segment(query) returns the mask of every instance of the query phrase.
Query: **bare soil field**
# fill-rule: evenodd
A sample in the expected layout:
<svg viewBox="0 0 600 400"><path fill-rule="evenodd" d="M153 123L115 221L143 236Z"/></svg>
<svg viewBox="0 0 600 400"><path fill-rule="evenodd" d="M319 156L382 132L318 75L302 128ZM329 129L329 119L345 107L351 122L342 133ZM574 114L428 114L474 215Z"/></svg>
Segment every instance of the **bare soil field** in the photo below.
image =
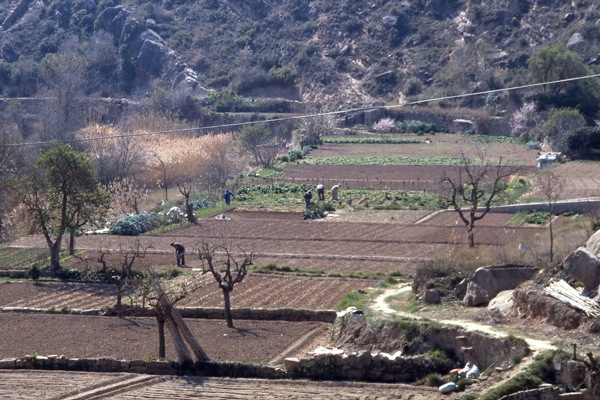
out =
<svg viewBox="0 0 600 400"><path fill-rule="evenodd" d="M577 198L600 197L600 161L572 161L558 165L555 171L562 176L566 178L566 186L561 194L561 198Z"/></svg>
<svg viewBox="0 0 600 400"><path fill-rule="evenodd" d="M277 181L300 183L309 183L316 184L321 182L329 186L340 184L342 190L350 188L357 189L382 190L412 190L419 191L437 189L439 180L445 175L452 177L458 177L459 166L421 165L335 165L287 164L283 176L273 179ZM536 172L535 167L523 167L520 174L525 175ZM256 179L256 184L264 181Z"/></svg>
<svg viewBox="0 0 600 400"><path fill-rule="evenodd" d="M81 358L108 357L133 360L148 358L154 359L158 358L158 330L155 318L147 317L131 317L121 318L115 317L9 312L1 312L0 317L0 335L3 339L0 343L0 356L5 357L24 357L35 352L40 355L62 355ZM265 363L280 359L292 347L296 353L297 342L315 333L326 334L331 324L305 321L301 322L247 320L234 320L235 329L228 328L224 320L205 320L187 318L186 323L210 358L215 361L239 361ZM171 339L167 337L166 358L172 360L177 359Z"/></svg>
<svg viewBox="0 0 600 400"><path fill-rule="evenodd" d="M323 310L335 309L344 294L353 291L362 290L376 285L378 281L367 279L304 277L300 276L255 274L250 273L235 289L231 294L232 308L257 308ZM1 282L0 287L0 307L17 307L60 310L64 309L91 310L113 305L116 301L117 289L115 285L105 284L61 282L44 282L37 284L30 282L17 282L11 283ZM197 278L202 286L177 304L184 307L223 307L223 294L211 275L202 275ZM199 275L199 271L192 272Z"/></svg>
<svg viewBox="0 0 600 400"><path fill-rule="evenodd" d="M109 235L93 235L77 238L76 248L94 251L113 251L133 249L138 244L149 251L146 257L139 260L140 264L173 266L176 257L158 259L154 254L173 254L169 244L175 241L183 244L187 247L186 265L200 269L200 262L193 254L203 242L218 244L235 244L232 251L254 253L256 263L275 262L279 265L298 265L305 269L317 269L329 272L395 272L414 273L414 268L424 260L447 252L465 242L465 229L448 215L447 220L438 224L418 224L355 222L337 223L333 219L301 221L299 213L239 212L228 213L229 221L210 218L163 234L128 237ZM509 243L526 241L541 231L539 227L505 228L503 217L499 217L501 222L494 226L493 217L488 224L481 223L476 232L476 240L479 246L503 246ZM42 247L43 242L39 236L30 236L14 241L10 246L31 247ZM86 261L99 265L94 254ZM407 267L411 269L399 270Z"/></svg>
<svg viewBox="0 0 600 400"><path fill-rule="evenodd" d="M338 399L421 400L448 399L435 389L398 384L381 384L354 382L322 382L299 380L272 380L217 378L213 377L187 377L156 376L122 373L117 374L55 371L0 370L0 399L38 400L43 399L66 399L72 396L90 396L106 390L106 398L118 400L177 399L185 400L209 398L214 399L327 399L334 398Z"/></svg>
<svg viewBox="0 0 600 400"><path fill-rule="evenodd" d="M298 183L323 183L329 186L340 184L342 190L350 188L357 189L382 190L412 190L419 191L436 189L441 178L445 175L456 178L460 169L458 166L425 165L338 165L288 164L285 168L283 176L274 179L274 180ZM534 167L526 166L521 169L520 174L525 175L532 174L538 170ZM258 179L255 183L262 183Z"/></svg>

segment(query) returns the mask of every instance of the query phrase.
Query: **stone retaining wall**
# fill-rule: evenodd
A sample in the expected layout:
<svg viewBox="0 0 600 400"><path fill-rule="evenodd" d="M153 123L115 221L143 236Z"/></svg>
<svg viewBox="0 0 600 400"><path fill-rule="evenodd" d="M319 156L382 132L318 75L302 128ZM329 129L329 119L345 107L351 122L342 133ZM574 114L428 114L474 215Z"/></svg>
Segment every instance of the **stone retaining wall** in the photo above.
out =
<svg viewBox="0 0 600 400"><path fill-rule="evenodd" d="M170 361L121 360L112 358L71 358L57 355L0 359L0 369L32 369L121 373L126 372L159 375L188 375L270 379L329 379L411 383L433 372L444 373L448 371L438 371L434 364L423 356L402 357L392 361L386 358L366 352L361 352L342 356L329 356L318 359L288 359L285 364L293 366L288 370L276 366L226 362L200 361L185 363Z"/></svg>
<svg viewBox="0 0 600 400"><path fill-rule="evenodd" d="M271 309L249 308L235 308L231 310L234 319L258 320L268 320L291 321L295 322L308 321L331 323L335 321L337 313L333 310L314 310L292 309ZM120 313L113 309L108 310L92 309L69 309L66 313L79 315L130 316L139 316L154 317L154 311L151 309L145 309L125 310ZM183 318L214 319L225 319L224 308L205 308L177 307ZM46 309L27 307L0 307L0 311L34 313L65 313L61 310L50 311Z"/></svg>
<svg viewBox="0 0 600 400"><path fill-rule="evenodd" d="M555 214L559 214L567 212L572 212L582 214L600 208L600 198L587 198L589 199L584 199L564 201L559 201L553 204L553 211ZM522 211L530 212L534 210L539 211L551 211L547 203L529 203L527 204L518 204L502 206L495 206L491 208L491 212L498 213L516 213Z"/></svg>

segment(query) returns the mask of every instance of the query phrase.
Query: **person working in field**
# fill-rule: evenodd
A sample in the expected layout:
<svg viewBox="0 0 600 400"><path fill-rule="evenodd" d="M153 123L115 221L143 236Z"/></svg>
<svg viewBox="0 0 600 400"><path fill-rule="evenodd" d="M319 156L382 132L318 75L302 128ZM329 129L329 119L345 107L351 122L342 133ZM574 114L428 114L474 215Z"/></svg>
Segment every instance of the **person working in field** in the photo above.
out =
<svg viewBox="0 0 600 400"><path fill-rule="evenodd" d="M325 186L322 184L318 184L317 187L317 192L319 200L323 201L324 199L325 201Z"/></svg>
<svg viewBox="0 0 600 400"><path fill-rule="evenodd" d="M184 267L185 265L185 248L182 244L173 242L169 245L175 248L177 262L177 266L181 266Z"/></svg>
<svg viewBox="0 0 600 400"><path fill-rule="evenodd" d="M335 200L339 200L339 194L340 186L341 185L337 184L333 186L331 190L332 195L332 199Z"/></svg>
<svg viewBox="0 0 600 400"><path fill-rule="evenodd" d="M223 198L226 204L226 205L230 205L231 200L232 198L235 199L235 197L233 193L228 189L226 189L223 193Z"/></svg>
<svg viewBox="0 0 600 400"><path fill-rule="evenodd" d="M312 198L312 193L309 189L304 195L305 204L307 209L310 207L310 203Z"/></svg>

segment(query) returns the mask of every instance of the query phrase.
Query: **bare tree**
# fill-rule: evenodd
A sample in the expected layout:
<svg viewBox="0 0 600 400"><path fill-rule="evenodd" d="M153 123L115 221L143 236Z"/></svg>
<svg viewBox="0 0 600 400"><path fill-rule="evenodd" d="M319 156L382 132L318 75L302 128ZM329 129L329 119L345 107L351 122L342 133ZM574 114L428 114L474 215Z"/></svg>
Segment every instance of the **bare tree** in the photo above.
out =
<svg viewBox="0 0 600 400"><path fill-rule="evenodd" d="M162 181L161 184L163 186L165 194L165 201L168 201L168 189L170 185L167 164L156 151L152 151L152 153L156 159L157 159L159 164L157 168L160 172Z"/></svg>
<svg viewBox="0 0 600 400"><path fill-rule="evenodd" d="M13 145L18 142L20 136L15 131L8 127L0 121L1 130L0 135L0 244L9 237L6 221L9 213L15 202L11 197L6 185L8 184L10 179L16 174L20 167L19 162L21 158L20 154L20 148Z"/></svg>
<svg viewBox="0 0 600 400"><path fill-rule="evenodd" d="M234 328L231 310L230 294L233 290L236 284L242 282L247 273L247 267L253 265L252 258L252 254L242 254L243 261L239 262L226 244L214 245L212 246L204 242L199 249L199 257L202 263L203 273L211 273L213 277L221 289L224 297L224 304L227 327Z"/></svg>
<svg viewBox="0 0 600 400"><path fill-rule="evenodd" d="M553 233L552 216L554 213L554 206L557 200L562 193L566 185L566 178L552 171L547 171L537 177L536 181L543 194L548 206L548 210L550 214L549 231L550 229L550 263L552 263L554 254L553 249L554 240Z"/></svg>
<svg viewBox="0 0 600 400"><path fill-rule="evenodd" d="M509 164L501 158L495 164L487 159L485 149L475 148L477 159L468 158L463 152L461 156L460 167L457 176L444 175L439 181L448 206L454 209L465 226L467 231L467 242L470 248L475 246L474 233L475 223L485 217L490 210L493 202L497 195L505 189L505 179L518 172L520 168Z"/></svg>
<svg viewBox="0 0 600 400"><path fill-rule="evenodd" d="M80 106L85 82L85 70L88 64L83 54L79 52L78 38L73 36L64 40L57 53L47 55L42 62L43 67L41 73L45 86L51 99L47 103L46 114L43 119L44 127L43 139L72 139L75 129L82 124L82 120L77 114L77 110Z"/></svg>
<svg viewBox="0 0 600 400"><path fill-rule="evenodd" d="M190 184L189 188L186 188L185 184L177 184L180 193L184 196L185 200L185 204L186 216L187 220L191 223L196 223L196 218L193 212L193 206L190 202L190 195L192 190L192 186Z"/></svg>

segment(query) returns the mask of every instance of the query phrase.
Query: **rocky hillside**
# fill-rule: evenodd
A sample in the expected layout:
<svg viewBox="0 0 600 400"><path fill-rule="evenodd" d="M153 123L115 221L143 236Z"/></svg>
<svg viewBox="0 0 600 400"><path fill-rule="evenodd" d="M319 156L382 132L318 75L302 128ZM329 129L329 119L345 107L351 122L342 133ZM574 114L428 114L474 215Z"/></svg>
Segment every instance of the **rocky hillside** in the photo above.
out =
<svg viewBox="0 0 600 400"><path fill-rule="evenodd" d="M492 1L470 0L339 0L198 0L194 1L174 0L5 0L0 3L0 91L3 96L32 96L40 93L47 83L43 81L43 72L50 54L76 50L85 57L85 90L86 94L114 97L134 97L153 92L158 87L183 90L196 96L206 96L208 89L227 89L247 97L274 97L342 106L359 105L376 101L401 101L501 88L526 83L527 60L541 47L557 43L567 46L595 70L599 72L600 32L600 11L595 0L508 0ZM473 97L459 105L480 106L487 100Z"/></svg>

